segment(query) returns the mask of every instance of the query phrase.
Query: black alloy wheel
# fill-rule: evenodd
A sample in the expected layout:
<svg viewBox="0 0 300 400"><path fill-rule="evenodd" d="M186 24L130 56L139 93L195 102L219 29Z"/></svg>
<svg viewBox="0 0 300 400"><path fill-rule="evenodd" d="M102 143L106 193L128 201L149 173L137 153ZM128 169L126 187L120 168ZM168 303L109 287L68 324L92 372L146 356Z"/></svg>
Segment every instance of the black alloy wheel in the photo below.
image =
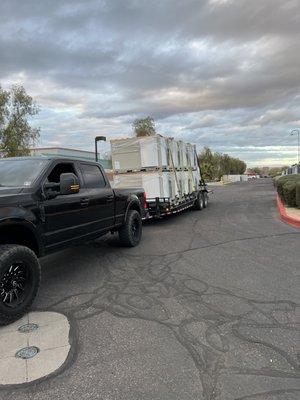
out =
<svg viewBox="0 0 300 400"><path fill-rule="evenodd" d="M41 271L39 262L34 252L30 249L24 246L18 245L0 245L0 326L8 324L22 317L30 308L37 294L39 288L41 276Z"/></svg>
<svg viewBox="0 0 300 400"><path fill-rule="evenodd" d="M13 308L19 305L25 298L31 283L32 283L32 279L29 268L22 261L14 263L6 268L6 270L2 276L0 282L0 301L2 301L3 305L8 307Z"/></svg>
<svg viewBox="0 0 300 400"><path fill-rule="evenodd" d="M141 225L139 219L140 218L135 218L132 223L131 228L132 234L135 241L138 240L139 240L140 235L140 231Z"/></svg>
<svg viewBox="0 0 300 400"><path fill-rule="evenodd" d="M142 221L140 213L137 211L132 209L128 211L126 220L123 225L119 230L119 237L121 245L127 247L133 247L137 246L140 242L142 235Z"/></svg>

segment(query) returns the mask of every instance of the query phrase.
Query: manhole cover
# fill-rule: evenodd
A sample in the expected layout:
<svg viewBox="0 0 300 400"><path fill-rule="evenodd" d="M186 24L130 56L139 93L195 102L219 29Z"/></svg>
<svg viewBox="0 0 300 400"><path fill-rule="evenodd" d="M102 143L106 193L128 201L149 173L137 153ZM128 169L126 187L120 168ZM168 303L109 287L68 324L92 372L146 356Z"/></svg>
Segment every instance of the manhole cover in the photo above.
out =
<svg viewBox="0 0 300 400"><path fill-rule="evenodd" d="M31 323L23 325L18 328L18 331L22 333L29 333L38 329L38 325L33 323Z"/></svg>
<svg viewBox="0 0 300 400"><path fill-rule="evenodd" d="M26 347L21 349L16 353L16 357L24 359L29 359L34 357L38 354L39 350L37 347L33 346L29 347Z"/></svg>

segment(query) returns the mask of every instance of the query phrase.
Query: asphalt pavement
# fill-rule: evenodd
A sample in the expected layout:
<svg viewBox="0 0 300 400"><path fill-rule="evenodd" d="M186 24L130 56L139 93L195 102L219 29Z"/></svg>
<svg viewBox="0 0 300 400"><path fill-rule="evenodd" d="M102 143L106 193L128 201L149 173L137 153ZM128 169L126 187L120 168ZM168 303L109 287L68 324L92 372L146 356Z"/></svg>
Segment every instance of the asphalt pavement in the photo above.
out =
<svg viewBox="0 0 300 400"><path fill-rule="evenodd" d="M230 400L234 399L265 400L300 399L299 368L299 309L300 231L280 221L277 213L274 190L270 180L262 179L215 188L208 208L202 211L189 211L176 216L145 224L142 243L134 249L119 248L116 236L108 235L93 243L75 247L42 259L42 285L33 309L40 311L55 311L67 315L71 325L70 334L71 352L63 367L52 375L34 384L0 388L0 399L10 400L81 399L126 400Z"/></svg>

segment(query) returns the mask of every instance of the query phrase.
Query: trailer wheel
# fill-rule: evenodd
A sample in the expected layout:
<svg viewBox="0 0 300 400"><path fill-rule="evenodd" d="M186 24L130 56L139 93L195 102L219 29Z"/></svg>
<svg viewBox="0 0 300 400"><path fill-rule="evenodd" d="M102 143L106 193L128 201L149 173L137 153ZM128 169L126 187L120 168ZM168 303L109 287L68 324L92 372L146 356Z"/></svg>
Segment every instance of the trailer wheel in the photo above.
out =
<svg viewBox="0 0 300 400"><path fill-rule="evenodd" d="M196 210L202 210L204 206L204 202L203 197L201 192L199 192L196 201L195 199L194 208Z"/></svg>
<svg viewBox="0 0 300 400"><path fill-rule="evenodd" d="M141 216L138 211L134 210L129 210L127 216L126 220L123 226L119 230L119 239L122 246L129 247L134 247L138 245L141 239L142 233L142 221Z"/></svg>
<svg viewBox="0 0 300 400"><path fill-rule="evenodd" d="M41 276L41 271L39 262L36 256L32 250L26 247L18 245L1 245L0 250L0 325L6 325L22 317L30 308L37 294L39 288Z"/></svg>
<svg viewBox="0 0 300 400"><path fill-rule="evenodd" d="M206 208L207 208L208 204L208 196L207 192L203 192L203 207Z"/></svg>

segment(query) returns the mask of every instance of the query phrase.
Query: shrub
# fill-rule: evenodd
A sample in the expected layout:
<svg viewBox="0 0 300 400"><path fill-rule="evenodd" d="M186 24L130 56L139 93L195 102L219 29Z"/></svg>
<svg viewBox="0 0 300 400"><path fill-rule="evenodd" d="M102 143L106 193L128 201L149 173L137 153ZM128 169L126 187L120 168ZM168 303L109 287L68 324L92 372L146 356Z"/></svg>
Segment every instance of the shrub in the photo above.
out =
<svg viewBox="0 0 300 400"><path fill-rule="evenodd" d="M277 183L278 179L279 179L283 176L280 175L279 176L275 176L273 179L273 183L274 187L277 187Z"/></svg>
<svg viewBox="0 0 300 400"><path fill-rule="evenodd" d="M284 188L283 188L286 183L292 182L297 183L295 182L300 181L300 174L289 174L291 175L286 175L282 176L275 180L274 184L276 185L277 191L282 200L286 202L284 192ZM296 196L295 192L294 190L294 195ZM290 198L290 195L287 196ZM294 198L294 202L296 201ZM288 190L290 189L285 189Z"/></svg>
<svg viewBox="0 0 300 400"><path fill-rule="evenodd" d="M297 182L293 180L292 180L284 183L282 187L283 195L284 202L289 206L291 207L295 207L296 205L296 184Z"/></svg>
<svg viewBox="0 0 300 400"><path fill-rule="evenodd" d="M296 204L299 209L300 207L300 179L298 182L297 180L296 187Z"/></svg>

